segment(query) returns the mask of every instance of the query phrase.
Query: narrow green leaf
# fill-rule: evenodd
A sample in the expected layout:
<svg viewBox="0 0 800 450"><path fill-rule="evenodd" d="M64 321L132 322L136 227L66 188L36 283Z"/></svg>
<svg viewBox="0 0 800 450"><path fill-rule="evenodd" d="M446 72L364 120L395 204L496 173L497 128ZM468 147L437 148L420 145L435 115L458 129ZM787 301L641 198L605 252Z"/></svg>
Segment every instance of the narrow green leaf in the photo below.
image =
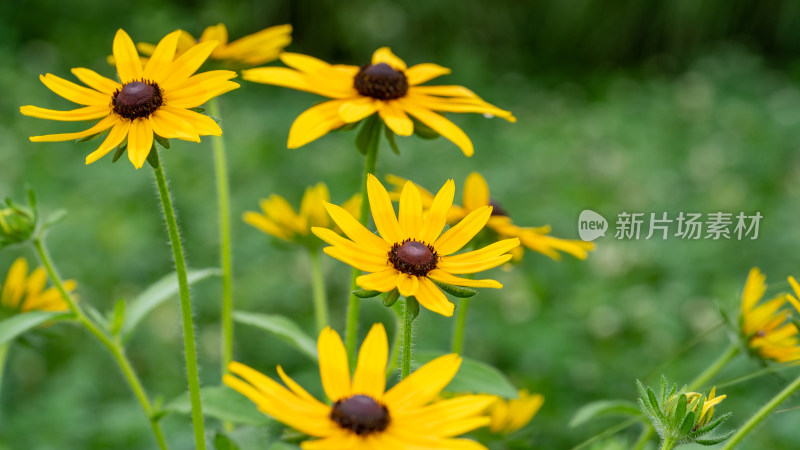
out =
<svg viewBox="0 0 800 450"><path fill-rule="evenodd" d="M71 314L62 312L33 311L32 312L17 314L0 322L0 346L9 342L18 336L43 323L49 321L57 321L72 318Z"/></svg>
<svg viewBox="0 0 800 450"><path fill-rule="evenodd" d="M260 412L255 404L243 395L226 386L211 386L201 388L201 395L203 402L203 411L204 415L232 423L258 426L270 423L272 419ZM191 415L191 402L187 392L164 405L163 412Z"/></svg>
<svg viewBox="0 0 800 450"><path fill-rule="evenodd" d="M352 292L356 297L361 298L372 298L382 293L380 291L370 290L363 290L359 289Z"/></svg>
<svg viewBox="0 0 800 450"><path fill-rule="evenodd" d="M397 145L394 132L388 127L388 126L384 128L385 132L385 136L389 144L391 149L395 154L399 155L400 153L399 148Z"/></svg>
<svg viewBox="0 0 800 450"><path fill-rule="evenodd" d="M435 280L431 280L444 291L449 294L459 298L469 298L477 294L477 290L459 286L449 284L440 282Z"/></svg>
<svg viewBox="0 0 800 450"><path fill-rule="evenodd" d="M59 209L54 211L48 215L44 222L44 227L49 228L56 224L60 222L65 218L67 214L67 210L63 209Z"/></svg>
<svg viewBox="0 0 800 450"><path fill-rule="evenodd" d="M684 436L690 433L695 423L696 415L695 411L688 411L681 424L679 428L681 436Z"/></svg>
<svg viewBox="0 0 800 450"><path fill-rule="evenodd" d="M116 163L119 158L123 155L126 150L127 146L127 143L122 143L124 144L118 145L112 158L112 163Z"/></svg>
<svg viewBox="0 0 800 450"><path fill-rule="evenodd" d="M664 420L664 414L661 410L661 405L659 404L654 392L651 388L647 387L646 390L649 402L654 410L656 415L659 419Z"/></svg>
<svg viewBox="0 0 800 450"><path fill-rule="evenodd" d="M285 316L277 315L270 315L240 311L233 312L233 318L238 322L254 326L262 329L282 339L290 344L314 361L317 361L316 342L310 337L293 321Z"/></svg>
<svg viewBox="0 0 800 450"><path fill-rule="evenodd" d="M687 396L682 394L678 396L678 401L673 418L670 421L673 428L681 423L687 411Z"/></svg>
<svg viewBox="0 0 800 450"><path fill-rule="evenodd" d="M721 436L695 440L696 443L705 446L710 446L718 444L730 438L734 434L736 430L733 430Z"/></svg>
<svg viewBox="0 0 800 450"><path fill-rule="evenodd" d="M124 343L130 338L133 331L140 321L155 308L170 298L178 294L179 288L177 275L174 272L163 277L151 285L128 305L125 320L121 330ZM208 268L197 270L190 270L187 275L188 281L191 284L213 276L219 276L221 273L219 269L213 268Z"/></svg>
<svg viewBox="0 0 800 450"><path fill-rule="evenodd" d="M624 400L602 400L589 403L581 407L573 416L569 423L569 427L576 427L594 419L599 417L603 417L615 415L630 416L634 417L643 415L640 409L632 402Z"/></svg>
<svg viewBox="0 0 800 450"><path fill-rule="evenodd" d="M163 137L156 134L154 134L154 137L157 142L163 147L167 149L171 148L170 147L170 144L169 139Z"/></svg>
<svg viewBox="0 0 800 450"><path fill-rule="evenodd" d="M518 391L502 372L486 363L463 357L462 363L456 375L444 390L453 393L479 393L495 395L505 398L518 398ZM443 352L420 351L415 353L415 360L413 364L415 370L424 364L444 354Z"/></svg>
<svg viewBox="0 0 800 450"><path fill-rule="evenodd" d="M110 329L112 335L117 336L122 328L125 318L125 302L123 298L120 298L116 303L113 312Z"/></svg>
<svg viewBox="0 0 800 450"><path fill-rule="evenodd" d="M708 433L712 431L726 421L733 415L730 411L702 427L697 431L697 435L700 436L704 434Z"/></svg>

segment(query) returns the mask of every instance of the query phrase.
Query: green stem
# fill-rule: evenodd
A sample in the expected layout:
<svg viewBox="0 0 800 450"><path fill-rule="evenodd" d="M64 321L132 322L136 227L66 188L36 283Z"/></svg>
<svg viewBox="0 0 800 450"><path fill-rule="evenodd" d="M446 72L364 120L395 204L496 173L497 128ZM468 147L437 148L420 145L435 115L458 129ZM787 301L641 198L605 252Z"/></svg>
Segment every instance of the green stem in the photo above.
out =
<svg viewBox="0 0 800 450"><path fill-rule="evenodd" d="M328 308L325 285L318 250L309 250L312 269L312 280L313 298L318 335L329 323L329 317Z"/></svg>
<svg viewBox="0 0 800 450"><path fill-rule="evenodd" d="M393 341L389 358L389 362L386 373L388 377L398 366L399 355L401 340L403 320L403 308L399 302L395 302L391 308L394 313L393 315L395 319L396 330L393 337Z"/></svg>
<svg viewBox="0 0 800 450"><path fill-rule="evenodd" d="M454 327L452 343L452 353L461 354L463 349L463 344L465 325L470 299L468 298L461 299Z"/></svg>
<svg viewBox="0 0 800 450"><path fill-rule="evenodd" d="M154 171L170 239L179 285L179 292L182 320L187 376L191 404L196 450L206 450L200 390L199 375L192 312L192 308L186 266L176 218L168 188L163 167L158 160L157 149L153 148L151 154L154 161Z"/></svg>
<svg viewBox="0 0 800 450"><path fill-rule="evenodd" d="M216 136L212 138L219 217L220 262L222 271L222 296L221 319L222 346L221 351L221 373L226 374L228 364L233 360L233 348L234 334L232 313L233 309L232 280L232 258L231 243L230 198L229 180L226 159L226 148L223 136ZM220 109L217 97L208 102L209 111L212 116L220 118Z"/></svg>
<svg viewBox="0 0 800 450"><path fill-rule="evenodd" d="M404 302L405 305L403 313L402 338L402 350L400 366L401 366L401 380L409 376L411 372L411 365L413 345L412 346L413 336L413 324L415 309L413 306L416 306L416 312L418 312L418 305L414 304L418 301L413 297L407 297Z"/></svg>
<svg viewBox="0 0 800 450"><path fill-rule="evenodd" d="M5 344L0 345L0 388L3 386L2 385L3 377L8 354L10 347L10 342L6 342ZM0 393L3 391L0 389Z"/></svg>
<svg viewBox="0 0 800 450"><path fill-rule="evenodd" d="M168 448L167 443L159 424L158 418L154 418L154 413L145 391L126 355L123 346L119 340L111 337L93 322L88 317L77 304L66 289L53 264L41 236L33 240L34 247L48 275L73 314L78 321L108 349L119 365L127 381L138 400L147 418L160 449L164 450Z"/></svg>
<svg viewBox="0 0 800 450"><path fill-rule="evenodd" d="M688 384L688 391L694 391L703 386L711 379L732 359L737 355L740 349L736 343L732 343L716 360L692 381Z"/></svg>
<svg viewBox="0 0 800 450"><path fill-rule="evenodd" d="M379 121L375 126L377 129L370 140L366 150L365 162L361 185L361 203L360 207L359 220L361 224L366 226L369 222L369 207L367 191L367 185L368 175L375 172L378 151L383 123ZM357 289L356 279L360 275L361 271L355 268L352 271L345 335L345 345L349 359L355 362L356 354L356 342L358 330L360 299L351 293Z"/></svg>
<svg viewBox="0 0 800 450"><path fill-rule="evenodd" d="M673 436L667 436L664 440L660 448L660 450L670 450L675 447L676 444L675 439Z"/></svg>
<svg viewBox="0 0 800 450"><path fill-rule="evenodd" d="M776 408L798 390L800 389L800 376L799 376L768 402L755 414L731 437L723 448L723 450L732 449L763 420Z"/></svg>

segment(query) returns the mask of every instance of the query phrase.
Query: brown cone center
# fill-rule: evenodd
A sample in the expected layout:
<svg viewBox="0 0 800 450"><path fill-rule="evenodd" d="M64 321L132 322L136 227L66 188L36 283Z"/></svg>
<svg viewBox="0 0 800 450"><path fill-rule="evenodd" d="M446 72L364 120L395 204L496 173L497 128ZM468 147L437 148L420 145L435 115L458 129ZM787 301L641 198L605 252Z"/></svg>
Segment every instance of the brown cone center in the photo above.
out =
<svg viewBox="0 0 800 450"><path fill-rule="evenodd" d="M115 92L112 100L114 112L120 116L131 120L151 116L163 103L163 98L161 89L155 82L139 81L134 81L126 84Z"/></svg>
<svg viewBox="0 0 800 450"><path fill-rule="evenodd" d="M375 401L372 397L365 395L355 395L346 399L335 402L331 408L330 418L341 427L352 431L359 435L365 435L377 432L384 431L388 426L390 422L390 418L387 408Z"/></svg>
<svg viewBox="0 0 800 450"><path fill-rule="evenodd" d="M379 63L374 65L369 64L362 67L356 75L354 81L354 87L361 95L383 100L388 100L400 98L406 95L408 91L408 82L405 74L401 71L396 70L386 63Z"/></svg>
<svg viewBox="0 0 800 450"><path fill-rule="evenodd" d="M438 256L432 247L421 242L410 240L406 240L398 244L394 244L389 252L389 259L396 270L410 275L419 276L424 276L436 267Z"/></svg>

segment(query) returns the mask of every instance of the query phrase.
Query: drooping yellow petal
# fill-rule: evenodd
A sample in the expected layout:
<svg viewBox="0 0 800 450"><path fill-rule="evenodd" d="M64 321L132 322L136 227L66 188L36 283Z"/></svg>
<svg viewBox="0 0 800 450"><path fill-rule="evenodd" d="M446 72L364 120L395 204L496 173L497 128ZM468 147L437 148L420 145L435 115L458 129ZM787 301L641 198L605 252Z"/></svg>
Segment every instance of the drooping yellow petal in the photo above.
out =
<svg viewBox="0 0 800 450"><path fill-rule="evenodd" d="M218 136L222 135L222 131L218 124L211 117L189 110L181 108L175 108L168 105L164 105L159 109L171 113L192 125L200 136L212 135L213 136Z"/></svg>
<svg viewBox="0 0 800 450"><path fill-rule="evenodd" d="M382 237L388 242L397 243L407 237L402 233L393 208L391 200L386 190L374 175L368 174L367 188L370 207L375 224Z"/></svg>
<svg viewBox="0 0 800 450"><path fill-rule="evenodd" d="M373 325L361 346L358 357L357 366L353 378L352 395L356 395L360 394L367 395L375 399L380 399L384 393L386 381L386 369L388 358L388 343L385 329L382 324L378 323Z"/></svg>
<svg viewBox="0 0 800 450"><path fill-rule="evenodd" d="M347 123L352 123L357 122L375 113L380 105L380 103L371 97L363 97L350 100L341 104L339 111L339 115L342 120Z"/></svg>
<svg viewBox="0 0 800 450"><path fill-rule="evenodd" d="M348 264L360 270L368 272L376 272L384 270L387 266L387 258L384 256L376 256L342 247L326 247L322 250L330 256Z"/></svg>
<svg viewBox="0 0 800 450"><path fill-rule="evenodd" d="M435 398L445 386L449 384L461 365L461 358L455 354L449 354L437 358L429 362L398 383L385 394L384 401L396 410L402 410L425 405Z"/></svg>
<svg viewBox="0 0 800 450"><path fill-rule="evenodd" d="M470 241L484 226L491 216L492 207L486 206L476 209L469 214L463 220L440 236L433 244L438 253L442 256L448 255L457 251Z"/></svg>
<svg viewBox="0 0 800 450"><path fill-rule="evenodd" d="M479 208L480 207L490 205L489 187L485 179L478 172L474 172L469 175L465 181L464 187L462 204L466 209L471 211Z"/></svg>
<svg viewBox="0 0 800 450"><path fill-rule="evenodd" d="M473 98L446 98L430 96L414 92L408 96L408 100L412 101L425 108L436 111L464 113L477 113L500 117L512 123L516 122L516 119L510 111L501 109L484 101L477 97Z"/></svg>
<svg viewBox="0 0 800 450"><path fill-rule="evenodd" d="M512 256L511 254L508 254L476 261L458 262L452 262L444 258L437 264L437 267L447 272L454 274L466 274L479 272L493 268L503 264L511 260Z"/></svg>
<svg viewBox="0 0 800 450"><path fill-rule="evenodd" d="M305 111L295 120L290 129L288 143L288 148L297 148L313 141L323 136L329 132L340 127L345 124L339 115L339 109L345 100L331 100L315 106Z"/></svg>
<svg viewBox="0 0 800 450"><path fill-rule="evenodd" d="M128 142L127 151L130 162L138 169L142 167L153 145L153 129L148 118L144 118L132 120L128 134Z"/></svg>
<svg viewBox="0 0 800 450"><path fill-rule="evenodd" d="M379 115L386 125L395 133L401 136L409 136L413 134L414 128L413 122L399 105L396 101L391 100L389 101L381 102L381 107L379 111Z"/></svg>
<svg viewBox="0 0 800 450"><path fill-rule="evenodd" d="M104 156L123 142L128 135L130 127L131 121L127 120L119 120L111 129L105 140L100 147L86 157L85 164L91 164Z"/></svg>
<svg viewBox="0 0 800 450"><path fill-rule="evenodd" d="M352 391L351 387L350 374L347 353L339 335L329 327L326 327L320 334L318 341L318 347L319 365L323 388L330 400L334 402L349 397Z"/></svg>
<svg viewBox="0 0 800 450"><path fill-rule="evenodd" d="M392 267L388 267L383 270L365 275L359 276L356 280L357 285L363 289L370 290L374 290L382 292L387 292L397 287L397 284L400 273Z"/></svg>
<svg viewBox="0 0 800 450"><path fill-rule="evenodd" d="M457 126L447 119L440 115L405 98L397 99L405 111L438 133L458 146L467 157L471 156L474 152L474 148L472 143L468 136Z"/></svg>
<svg viewBox="0 0 800 450"><path fill-rule="evenodd" d="M143 71L143 78L149 80L158 80L163 78L166 74L166 70L168 70L174 58L177 44L182 30L177 30L165 36L158 44L149 59Z"/></svg>
<svg viewBox="0 0 800 450"><path fill-rule="evenodd" d="M280 365L277 366L277 371L280 377L284 383L294 394L303 399L312 402L319 402L297 383L291 378L287 375Z"/></svg>
<svg viewBox="0 0 800 450"><path fill-rule="evenodd" d="M150 121L154 131L158 135L167 139L174 138L196 142L200 142L200 137L194 126L179 116L164 108L160 108L150 116Z"/></svg>
<svg viewBox="0 0 800 450"><path fill-rule="evenodd" d="M412 66L405 71L409 86L414 86L444 75L451 73L451 69L432 63L423 63Z"/></svg>
<svg viewBox="0 0 800 450"><path fill-rule="evenodd" d="M365 247L360 245L341 236L332 230L326 228L316 227L312 227L311 231L318 237L329 244L335 246L353 253L360 253L374 259L382 260L385 264L388 260L387 253L381 249L377 249L372 247Z"/></svg>
<svg viewBox="0 0 800 450"><path fill-rule="evenodd" d="M442 258L442 261L446 261L450 263L456 263L477 262L483 260L488 259L502 255L520 245L520 240L516 238L500 240L499 241L480 249L456 255L449 256Z"/></svg>
<svg viewBox="0 0 800 450"><path fill-rule="evenodd" d="M416 293L416 297L420 304L426 308L432 311L447 317L452 317L455 305L449 301L444 294L432 281L427 278L421 277L419 280L419 287Z"/></svg>
<svg viewBox="0 0 800 450"><path fill-rule="evenodd" d="M477 280L457 277L441 269L437 268L428 273L427 276L432 279L440 282L459 286L474 287L497 288L502 288L502 284L494 280L489 279Z"/></svg>
<svg viewBox="0 0 800 450"><path fill-rule="evenodd" d="M402 273L398 276L397 285L400 295L403 295L405 297L410 297L416 295L420 285L419 281L419 277Z"/></svg>
<svg viewBox="0 0 800 450"><path fill-rule="evenodd" d="M126 84L130 82L142 79L142 69L140 59L134 44L129 35L122 29L117 30L113 43L113 53L118 74L122 84Z"/></svg>
<svg viewBox="0 0 800 450"><path fill-rule="evenodd" d="M29 138L32 142L48 142L72 140L94 135L102 132L113 126L120 119L115 115L109 115L90 128L84 131L72 133L53 134L49 135L33 136Z"/></svg>
<svg viewBox="0 0 800 450"><path fill-rule="evenodd" d="M20 111L23 115L45 119L64 121L83 121L97 119L104 117L112 113L108 106L88 106L68 111L63 111L47 109L29 105L20 107Z"/></svg>
<svg viewBox="0 0 800 450"><path fill-rule="evenodd" d="M424 222L420 233L420 237L423 242L433 242L441 233L447 221L447 214L453 202L455 190L455 185L452 179L447 181L435 196Z"/></svg>

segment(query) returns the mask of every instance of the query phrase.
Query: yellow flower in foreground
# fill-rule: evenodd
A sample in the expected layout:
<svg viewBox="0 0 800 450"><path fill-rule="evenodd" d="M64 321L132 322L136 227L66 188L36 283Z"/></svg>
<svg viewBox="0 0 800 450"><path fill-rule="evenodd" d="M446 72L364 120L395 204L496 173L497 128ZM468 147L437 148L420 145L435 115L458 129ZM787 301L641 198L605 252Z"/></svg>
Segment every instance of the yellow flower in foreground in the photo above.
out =
<svg viewBox="0 0 800 450"><path fill-rule="evenodd" d="M209 59L249 65L259 65L275 60L291 41L292 26L288 24L270 27L232 42L228 42L228 31L224 24L220 23L204 30L199 39L195 39L192 35L185 31L181 31L181 35L177 45L176 57L180 55L199 43L215 41L220 44L212 51ZM148 43L138 43L137 48L141 54L149 56L154 53L156 46Z"/></svg>
<svg viewBox="0 0 800 450"><path fill-rule="evenodd" d="M413 183L407 182L401 194L398 218L396 216L388 193L378 180L370 173L367 185L371 212L380 236L376 236L340 207L326 203L327 212L350 240L324 228L312 228L312 232L330 245L324 249L327 254L369 274L357 277L357 285L364 289L387 292L397 288L404 297L415 296L421 305L430 310L446 316L452 316L454 306L432 280L458 286L501 288L501 284L494 280L475 280L462 278L452 275L473 273L493 268L506 262L512 258L507 252L520 244L517 238L503 240L481 249L457 255L452 255L470 241L483 227L491 216L492 206L475 209L459 223L442 234L454 195L454 184L452 180L447 181L434 199L427 215L423 220L421 194Z"/></svg>
<svg viewBox="0 0 800 450"><path fill-rule="evenodd" d="M308 109L295 120L289 132L288 148L298 148L346 124L357 122L376 113L393 132L401 136L410 136L414 131L414 124L409 115L456 144L469 157L474 151L471 141L461 129L435 111L481 113L501 117L511 122L517 121L513 115L486 102L468 89L460 86L419 86L432 79L450 73L450 69L431 63L419 64L409 67L386 47L374 51L371 62L363 66L333 65L312 57L288 52L281 54L280 59L291 68L256 68L242 71L242 76L245 80L286 87L318 94L332 99Z"/></svg>
<svg viewBox="0 0 800 450"><path fill-rule="evenodd" d="M514 224L508 214L490 195L487 182L479 173L473 172L466 178L462 199L462 206L453 205L447 213L448 223L454 223L464 218L471 212L488 205L493 207L492 214L485 227L495 231L500 239L513 237L519 238L522 246L515 248L512 252L515 261L521 259L523 246L547 256L555 260L560 260L561 256L559 250L580 259L586 259L589 251L594 250L595 246L592 242L561 239L547 235L551 230L549 226L535 227L520 227ZM398 200L400 189L408 180L390 174L387 179L394 187L392 191L392 197ZM424 208L429 208L435 196L426 190L420 188Z"/></svg>
<svg viewBox="0 0 800 450"><path fill-rule="evenodd" d="M69 309L68 305L62 298L57 289L53 287L45 289L47 278L44 268L39 267L28 275L29 266L25 258L18 258L12 264L5 279L0 296L0 310L13 314L18 312L41 311L65 311ZM72 280L64 281L64 286L68 291L75 290L76 283Z"/></svg>
<svg viewBox="0 0 800 450"><path fill-rule="evenodd" d="M800 338L798 330L789 319L792 312L791 306L800 314L800 303L792 295L782 294L757 306L766 291L765 276L758 268L752 268L749 273L743 292L740 322L741 331L751 350L762 358L774 360L778 362L788 362L800 360ZM795 293L800 293L794 278L790 277L789 281L796 290ZM790 308L785 308L788 303Z"/></svg>
<svg viewBox="0 0 800 450"><path fill-rule="evenodd" d="M389 344L382 324L374 324L361 347L352 382L346 351L338 333L327 327L319 335L318 346L320 373L324 390L332 404L328 405L317 400L284 373L281 367L277 367L278 373L288 389L252 368L237 362L229 364L229 370L240 378L224 375L224 383L252 400L262 412L306 434L321 439L304 441L300 446L306 450L387 450L420 449L476 450L486 448L474 441L452 438L488 424L490 418L480 415L493 400L493 396L481 395L465 396L431 403L455 375L461 363L461 358L454 354L445 355L426 364L386 392L386 374Z"/></svg>
<svg viewBox="0 0 800 450"><path fill-rule="evenodd" d="M529 423L539 410L544 402L544 397L540 394L531 394L526 390L519 390L519 398L507 400L501 397L497 397L488 410L491 420L489 427L492 432L506 434L518 430Z"/></svg>
<svg viewBox="0 0 800 450"><path fill-rule="evenodd" d="M154 135L199 142L202 135L221 135L222 131L214 119L190 110L213 98L240 86L228 80L237 76L233 71L211 71L193 75L214 49L216 42L206 42L191 48L178 58L174 58L180 31L172 32L161 40L144 69L131 39L121 28L114 38L113 51L121 84L85 68L73 68L72 73L89 87L84 87L50 74L40 76L40 80L52 91L72 102L86 106L70 111L58 111L28 105L20 108L21 114L46 119L64 121L81 121L102 119L86 131L30 137L33 142L67 141L92 136L111 129L102 144L85 159L87 164L94 162L127 140L127 151L130 160L137 169L143 165L153 145Z"/></svg>
<svg viewBox="0 0 800 450"><path fill-rule="evenodd" d="M305 189L298 214L285 198L273 193L269 198L261 200L260 205L263 213L249 211L244 213L243 220L250 225L268 234L285 241L307 244L312 244L315 248L319 241L315 240L308 242L311 227L331 228L331 223L324 205L330 201L330 195L327 187L323 182ZM360 206L360 196L354 196L343 204L343 208L354 215L358 215L358 210Z"/></svg>

